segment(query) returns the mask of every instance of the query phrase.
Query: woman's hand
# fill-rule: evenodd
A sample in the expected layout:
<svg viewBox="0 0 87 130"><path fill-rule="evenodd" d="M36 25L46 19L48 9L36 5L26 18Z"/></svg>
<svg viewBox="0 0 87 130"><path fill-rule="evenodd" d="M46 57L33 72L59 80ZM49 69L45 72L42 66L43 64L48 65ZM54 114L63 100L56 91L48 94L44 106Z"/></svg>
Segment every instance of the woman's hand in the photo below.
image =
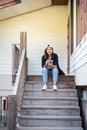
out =
<svg viewBox="0 0 87 130"><path fill-rule="evenodd" d="M53 63L49 63L47 67L50 68L57 68L57 65L53 65Z"/></svg>
<svg viewBox="0 0 87 130"><path fill-rule="evenodd" d="M50 68L57 68L57 65L53 65L53 63L48 61L49 60L46 60L45 65L45 67Z"/></svg>
<svg viewBox="0 0 87 130"><path fill-rule="evenodd" d="M47 67L49 68L53 68L53 63L48 63Z"/></svg>
<svg viewBox="0 0 87 130"><path fill-rule="evenodd" d="M48 65L49 63L46 59L45 65Z"/></svg>

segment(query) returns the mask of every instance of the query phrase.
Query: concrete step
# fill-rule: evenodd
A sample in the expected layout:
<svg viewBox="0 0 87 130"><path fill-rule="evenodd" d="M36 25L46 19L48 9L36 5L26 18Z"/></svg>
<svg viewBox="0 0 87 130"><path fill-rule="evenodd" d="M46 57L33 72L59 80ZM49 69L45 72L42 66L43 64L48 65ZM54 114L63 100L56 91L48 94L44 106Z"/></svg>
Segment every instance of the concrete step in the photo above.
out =
<svg viewBox="0 0 87 130"><path fill-rule="evenodd" d="M43 86L43 82L29 81L27 81L25 85L25 88L34 89L41 89ZM58 82L58 86L57 84L58 89L75 89L75 87L76 87L74 82ZM49 82L48 85L48 89L52 89L53 87L53 82Z"/></svg>
<svg viewBox="0 0 87 130"><path fill-rule="evenodd" d="M19 115L19 125L22 126L37 127L55 127L53 126L58 127L81 127L81 117L79 116L33 116Z"/></svg>
<svg viewBox="0 0 87 130"><path fill-rule="evenodd" d="M44 106L40 106L38 105L36 106L26 105L22 105L20 112L22 115L37 116L41 116L41 115L45 116L49 115L47 116L71 116L69 115L74 116L79 116L80 114L80 108L77 106L78 107L74 106L46 106L48 105Z"/></svg>
<svg viewBox="0 0 87 130"><path fill-rule="evenodd" d="M83 128L79 127L24 127L18 126L20 127L15 129L18 130L83 130Z"/></svg>
<svg viewBox="0 0 87 130"><path fill-rule="evenodd" d="M71 75L59 75L58 83L59 82L75 82L75 76ZM42 81L42 76L40 75L27 75L27 76L26 80L29 81L40 81L38 82ZM49 76L48 80L51 81L52 81L52 77Z"/></svg>
<svg viewBox="0 0 87 130"><path fill-rule="evenodd" d="M74 106L78 106L78 98L70 97L32 97L24 96L22 101L22 105L64 105L62 106L66 105L65 106L69 105Z"/></svg>
<svg viewBox="0 0 87 130"><path fill-rule="evenodd" d="M45 96L50 97L59 97L57 96L62 97L77 97L77 90L73 89L59 89L56 91L51 90L53 89L48 89L44 91L43 91L40 89L30 89L26 88L24 92L24 95L27 96L32 97L36 96L41 97Z"/></svg>

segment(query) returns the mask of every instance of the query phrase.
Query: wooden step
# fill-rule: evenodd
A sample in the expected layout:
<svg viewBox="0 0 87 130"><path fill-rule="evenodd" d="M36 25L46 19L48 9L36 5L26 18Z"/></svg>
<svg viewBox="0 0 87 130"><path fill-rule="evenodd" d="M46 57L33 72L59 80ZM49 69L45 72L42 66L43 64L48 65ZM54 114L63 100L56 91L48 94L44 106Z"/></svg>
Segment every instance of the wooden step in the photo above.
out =
<svg viewBox="0 0 87 130"><path fill-rule="evenodd" d="M51 90L53 89L48 89L44 91L43 91L40 89L30 89L26 88L24 92L24 96L35 97L33 96L37 97L35 96L42 97L46 96L49 97L59 97L57 96L62 97L77 97L77 90L71 89L59 89L56 91Z"/></svg>
<svg viewBox="0 0 87 130"><path fill-rule="evenodd" d="M25 84L25 87L22 99L22 103L20 111L20 114L18 114L18 120L19 128L15 129L18 130L83 130L82 127L82 123L80 115L80 109L78 106L77 90L75 88L75 77L73 76L59 76L58 86L58 90L57 91L53 91L52 89L53 85L52 78L49 78L48 87L49 88L45 91L42 91L41 89L43 85L42 78L42 76L27 76L27 80Z"/></svg>
<svg viewBox="0 0 87 130"><path fill-rule="evenodd" d="M24 96L22 101L22 105L64 105L62 106L67 105L71 105L74 106L72 105L76 106L74 105L78 106L78 98L70 97L32 97Z"/></svg>
<svg viewBox="0 0 87 130"><path fill-rule="evenodd" d="M41 89L43 86L43 82L29 81L27 81L25 85L25 88L34 89ZM75 87L76 87L74 82L58 82L58 86L57 84L58 89L75 89ZM53 82L49 82L48 85L48 89L52 89L53 87Z"/></svg>
<svg viewBox="0 0 87 130"><path fill-rule="evenodd" d="M32 105L34 106L28 105L22 105L20 112L22 115L37 116L41 116L41 115L45 116L49 115L47 116L71 116L69 115L74 116L79 116L80 114L80 108L77 106L78 107L74 106L46 106L48 105L44 106L40 106L38 105L36 106Z"/></svg>
<svg viewBox="0 0 87 130"><path fill-rule="evenodd" d="M83 128L79 127L24 127L18 126L20 127L15 129L18 130L83 130Z"/></svg>
<svg viewBox="0 0 87 130"><path fill-rule="evenodd" d="M75 82L75 77L71 75L67 75L63 76L65 75L60 75L58 81L61 82L59 81L66 82ZM42 76L40 75L27 75L26 80L29 81L40 81L38 82L42 81ZM48 77L50 78L47 80L52 81L52 77Z"/></svg>
<svg viewBox="0 0 87 130"><path fill-rule="evenodd" d="M55 127L53 126L58 127L81 127L81 117L79 116L31 116L23 115L19 115L20 119L19 117L19 125L23 126L36 127Z"/></svg>

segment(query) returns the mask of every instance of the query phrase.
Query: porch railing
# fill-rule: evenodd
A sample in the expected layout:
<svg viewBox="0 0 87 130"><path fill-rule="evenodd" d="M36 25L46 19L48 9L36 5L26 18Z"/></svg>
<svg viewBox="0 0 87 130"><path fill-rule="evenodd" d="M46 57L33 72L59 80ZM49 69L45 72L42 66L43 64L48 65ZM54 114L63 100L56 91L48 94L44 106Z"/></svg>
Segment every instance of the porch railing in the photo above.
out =
<svg viewBox="0 0 87 130"><path fill-rule="evenodd" d="M23 50L22 53L20 60L17 74L15 83L13 87L13 91L12 95L8 96L8 113L7 118L8 116L7 123L7 130L15 130L16 126L16 117L18 112L20 112L20 108L21 104L22 95L24 88L24 84L26 79L27 69L27 59L25 54L25 50Z"/></svg>
<svg viewBox="0 0 87 130"><path fill-rule="evenodd" d="M13 92L12 95L17 95L17 107L19 111L20 106L20 102L22 95L24 84L26 79L27 69L27 59L25 53L25 48L22 52L19 64L17 75L15 83L13 88Z"/></svg>
<svg viewBox="0 0 87 130"><path fill-rule="evenodd" d="M27 70L27 65L26 50L26 46L25 48L24 44L26 40L26 34L24 31L22 34L21 32L22 41L21 39L21 44L23 44L23 46L21 45L22 46L20 55L20 59L18 68L15 82L13 87L13 91L11 96L10 94L8 97L8 106L7 121L7 130L15 130L16 128L16 123L17 113L21 112L20 111L20 108L21 104L22 96L24 88L25 80L26 80Z"/></svg>
<svg viewBox="0 0 87 130"><path fill-rule="evenodd" d="M84 130L87 130L87 99L81 99L82 114L83 124Z"/></svg>
<svg viewBox="0 0 87 130"><path fill-rule="evenodd" d="M17 70L18 70L19 60L20 46L20 44L12 44L12 82L15 82Z"/></svg>
<svg viewBox="0 0 87 130"><path fill-rule="evenodd" d="M83 122L83 126L84 130L87 130L87 87L84 91L83 89L81 101L81 110Z"/></svg>

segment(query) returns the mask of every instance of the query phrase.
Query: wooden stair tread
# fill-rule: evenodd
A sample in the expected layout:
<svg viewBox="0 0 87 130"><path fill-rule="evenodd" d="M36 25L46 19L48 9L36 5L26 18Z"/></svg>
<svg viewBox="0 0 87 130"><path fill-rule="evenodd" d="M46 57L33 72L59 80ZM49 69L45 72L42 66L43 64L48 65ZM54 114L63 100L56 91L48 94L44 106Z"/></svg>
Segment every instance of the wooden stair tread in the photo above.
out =
<svg viewBox="0 0 87 130"><path fill-rule="evenodd" d="M71 91L76 92L78 91L74 89L59 89L55 91L54 91L51 89L47 89L44 91L40 89L31 89L25 88L25 90L23 91L27 92L25 91L34 92L54 92L63 91L61 92L67 91L65 92L69 91L67 92L73 92Z"/></svg>
<svg viewBox="0 0 87 130"><path fill-rule="evenodd" d="M26 81L25 85L26 84L43 84L43 82L41 81ZM58 82L58 84L76 84L73 82ZM50 84L54 82L50 81L47 83Z"/></svg>
<svg viewBox="0 0 87 130"><path fill-rule="evenodd" d="M35 100L39 99L40 100L53 100L51 99L56 100L60 99L67 100L78 100L78 98L76 97L32 97L24 96L23 99Z"/></svg>
<svg viewBox="0 0 87 130"><path fill-rule="evenodd" d="M31 109L36 108L42 109L40 108L46 108L51 109L51 108L55 109L62 108L60 109L64 108L67 109L67 108L72 109L80 109L79 106L62 106L59 105L57 106L58 105L54 106L56 105L52 106L43 105L45 106L41 105L43 106L39 105L22 105L21 108L26 108L24 109L29 108L33 108Z"/></svg>
<svg viewBox="0 0 87 130"><path fill-rule="evenodd" d="M79 127L71 127L73 128L69 127L24 127L18 126L20 127L15 130L20 130L18 129L23 130L83 130L83 128Z"/></svg>
<svg viewBox="0 0 87 130"><path fill-rule="evenodd" d="M75 79L75 76L71 75L59 75L58 81L63 81L64 82L69 81L73 81L74 83ZM29 81L37 81L35 80L40 81L42 80L42 75L27 75L27 76L26 80ZM51 80L53 79L49 77L48 80L52 81Z"/></svg>
<svg viewBox="0 0 87 130"><path fill-rule="evenodd" d="M81 117L79 116L35 116L21 115L19 113L18 117L22 118L31 119L36 119L34 120L38 119L42 120L44 119L51 120L53 119L56 120L54 119L59 120L81 120Z"/></svg>

